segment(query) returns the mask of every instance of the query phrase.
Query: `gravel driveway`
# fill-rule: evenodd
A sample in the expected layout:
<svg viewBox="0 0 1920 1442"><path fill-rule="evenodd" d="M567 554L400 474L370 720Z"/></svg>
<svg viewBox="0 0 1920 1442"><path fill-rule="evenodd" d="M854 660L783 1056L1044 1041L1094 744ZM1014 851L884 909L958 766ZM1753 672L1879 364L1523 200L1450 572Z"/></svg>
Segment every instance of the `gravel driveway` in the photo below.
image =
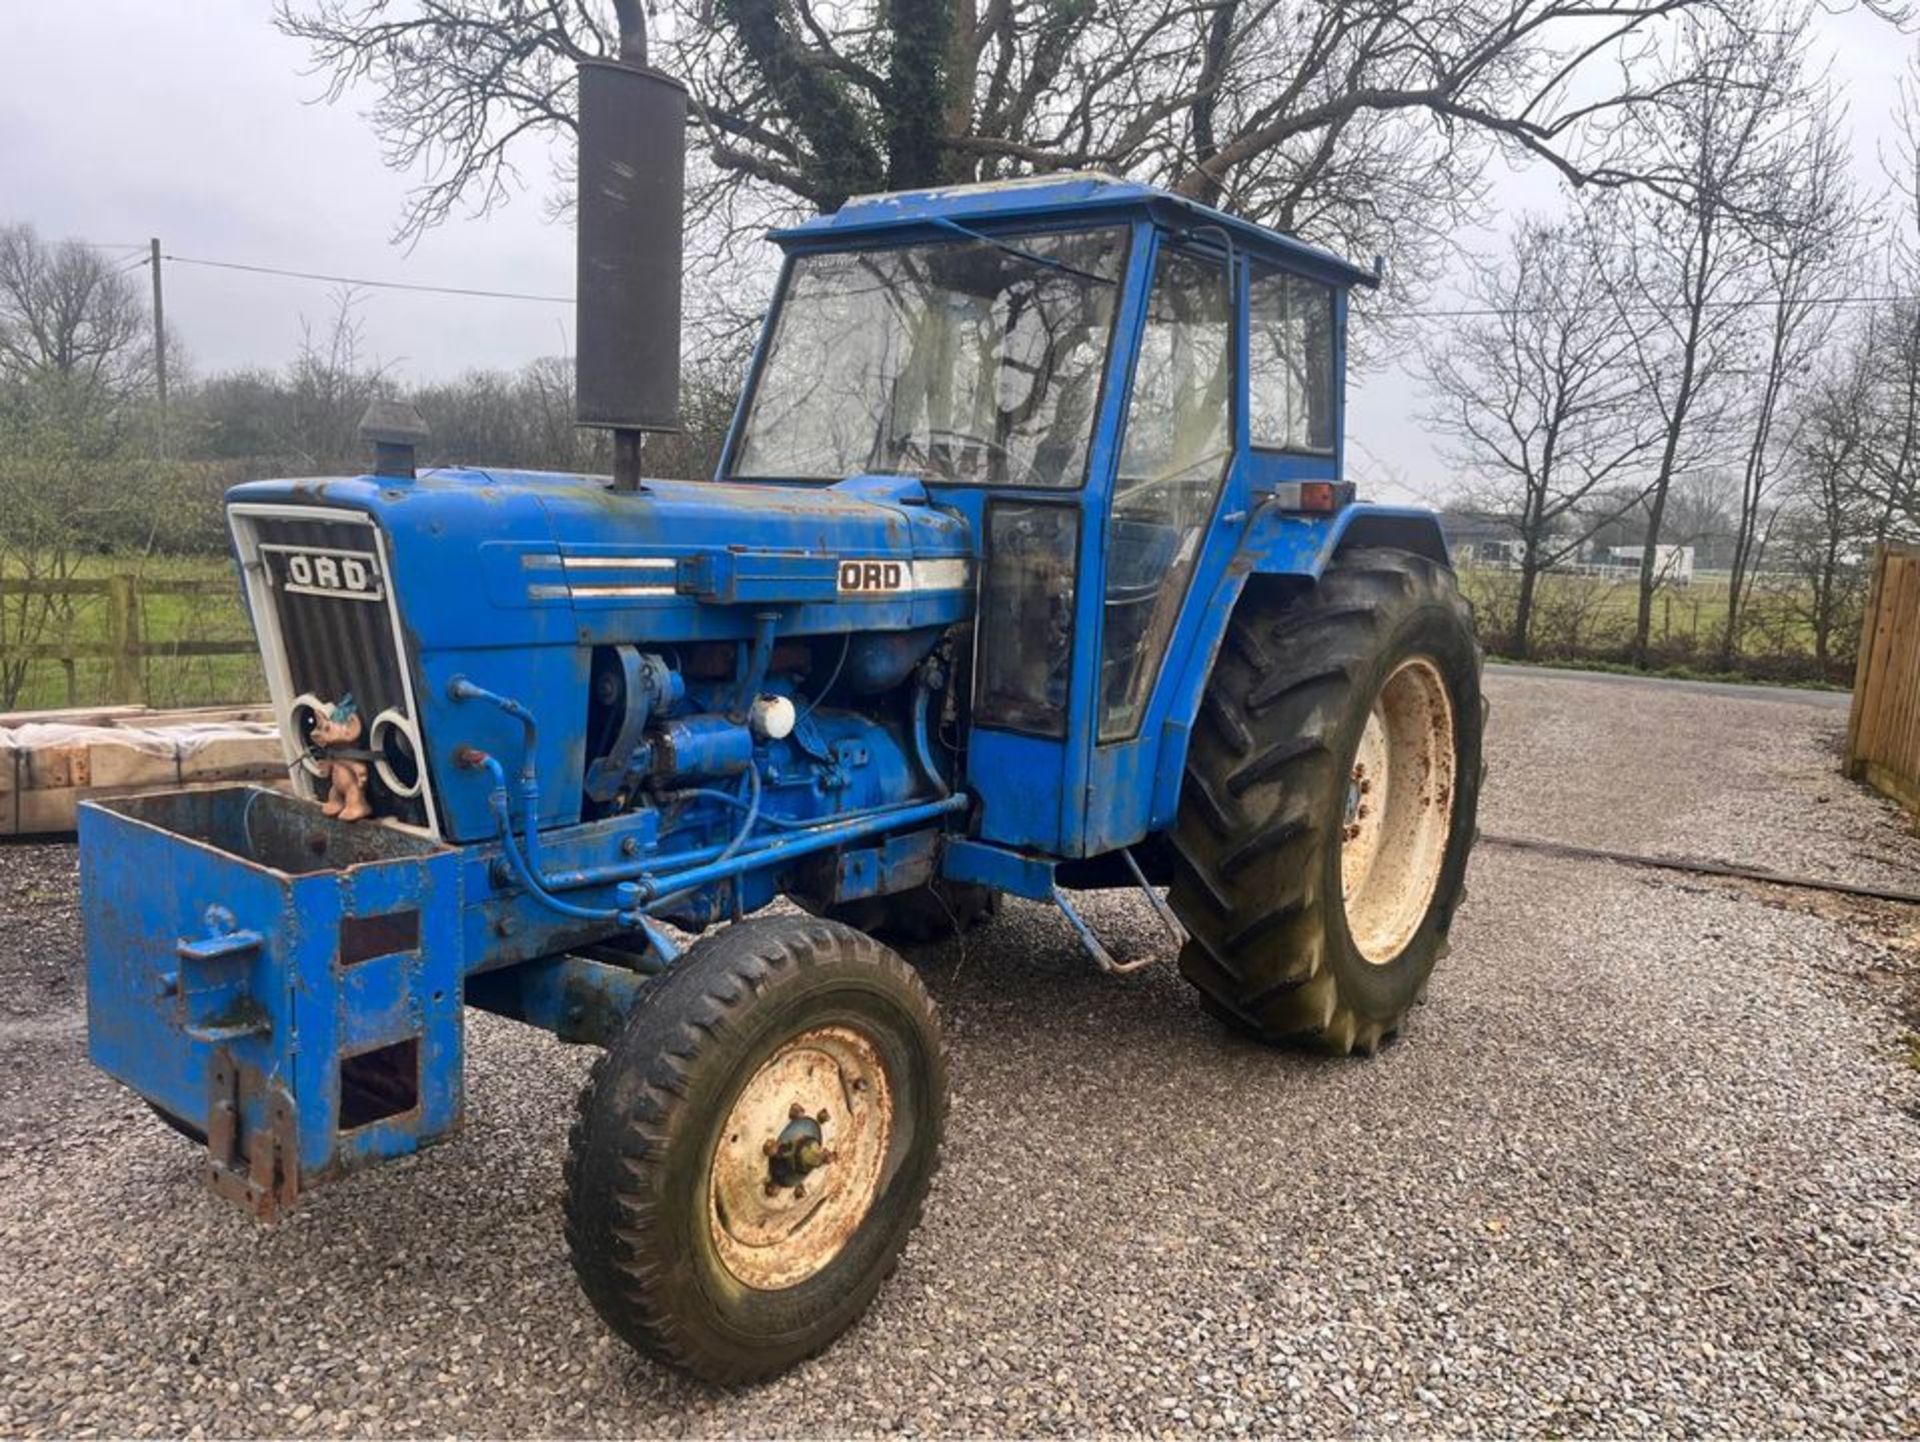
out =
<svg viewBox="0 0 1920 1442"><path fill-rule="evenodd" d="M564 1121L588 1056L508 1023L475 1018L467 1132L451 1145L318 1193L279 1229L263 1230L200 1192L193 1151L84 1063L71 847L0 849L0 1432L823 1434L1129 1432L1920 1433L1920 1078L1906 1065L1890 980L1911 969L1913 914L1487 844L1477 855L1455 947L1406 1037L1371 1061L1336 1062L1262 1050L1224 1036L1165 969L1122 983L1094 976L1057 915L1017 902L986 932L918 957L949 1021L956 1087L945 1167L905 1265L864 1322L819 1360L753 1392L717 1393L662 1371L609 1340L576 1291L561 1242L558 1197ZM1485 831L1916 886L1920 849L1889 808L1837 778L1833 742L1845 713L1814 700L1496 673ZM1116 898L1094 908L1099 924L1151 936L1144 907Z"/></svg>

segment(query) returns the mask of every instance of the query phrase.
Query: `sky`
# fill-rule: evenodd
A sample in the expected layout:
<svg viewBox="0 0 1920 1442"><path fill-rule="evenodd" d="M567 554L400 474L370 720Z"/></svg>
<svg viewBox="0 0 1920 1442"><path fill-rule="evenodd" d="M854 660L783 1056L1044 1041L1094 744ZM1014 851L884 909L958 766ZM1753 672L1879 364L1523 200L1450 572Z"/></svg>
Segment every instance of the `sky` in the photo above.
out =
<svg viewBox="0 0 1920 1442"><path fill-rule="evenodd" d="M323 332L332 313L332 286L189 264L193 258L357 277L566 296L573 288L573 233L546 216L549 163L529 158L524 193L483 217L456 216L407 251L391 241L412 178L384 165L379 138L362 116L369 93L326 104L303 47L272 29L270 0L0 0L0 223L26 221L45 235L103 243L137 263L150 236L163 242L167 324L201 373L252 365L278 367L292 357L307 324ZM444 377L472 367L515 368L531 358L571 350L571 305L362 291L358 311L366 354L410 382ZM1449 489L1445 464L1421 415L1421 386L1404 366L1388 365L1356 379L1349 402L1350 468L1376 500L1434 500ZM1818 37L1849 110L1859 178L1877 187L1898 80L1911 44L1884 22L1854 11L1823 17ZM1556 205L1552 180L1537 166L1497 174L1489 226L1463 239L1474 250L1494 249L1510 216ZM1445 305L1450 287L1444 278L1429 304Z"/></svg>

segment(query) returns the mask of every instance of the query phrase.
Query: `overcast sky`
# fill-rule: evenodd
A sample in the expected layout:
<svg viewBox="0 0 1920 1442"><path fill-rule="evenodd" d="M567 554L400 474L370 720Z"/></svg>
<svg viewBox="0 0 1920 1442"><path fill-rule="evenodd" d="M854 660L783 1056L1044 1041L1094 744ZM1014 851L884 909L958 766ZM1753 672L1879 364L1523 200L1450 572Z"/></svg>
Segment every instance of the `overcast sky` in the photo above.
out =
<svg viewBox="0 0 1920 1442"><path fill-rule="evenodd" d="M326 106L300 46L274 32L265 0L0 0L0 222L29 221L44 234L125 246L131 262L153 235L175 256L406 281L568 296L573 286L572 232L544 218L548 167L531 161L524 195L483 218L449 221L408 253L389 240L410 180L384 166L378 139L361 116L367 95ZM561 350L573 324L569 306L368 291L360 306L368 352L411 380L444 376L475 366L508 368ZM192 266L179 260L165 269L167 317L200 371L285 363L299 342L303 320L323 327L330 308L328 285ZM1360 380L1351 399L1353 464L1379 498L1413 498L1443 490L1440 461L1418 417L1417 381L1393 368ZM1822 19L1821 37L1848 102L1861 179L1879 185L1877 159L1909 43L1883 22L1855 13ZM1499 178L1494 197L1505 211L1552 204L1552 185L1537 169Z"/></svg>

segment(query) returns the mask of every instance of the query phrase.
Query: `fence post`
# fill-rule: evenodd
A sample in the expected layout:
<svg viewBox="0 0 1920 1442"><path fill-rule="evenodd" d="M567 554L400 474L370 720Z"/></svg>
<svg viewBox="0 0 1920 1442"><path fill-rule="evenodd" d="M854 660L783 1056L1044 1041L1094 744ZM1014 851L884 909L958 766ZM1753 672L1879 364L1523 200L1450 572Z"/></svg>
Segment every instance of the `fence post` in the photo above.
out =
<svg viewBox="0 0 1920 1442"><path fill-rule="evenodd" d="M106 610L107 641L110 648L108 689L110 702L114 704L139 704L143 699L143 676L141 650L141 611L135 576L128 574L117 574L107 577Z"/></svg>
<svg viewBox="0 0 1920 1442"><path fill-rule="evenodd" d="M1865 770L1864 747L1866 737L1867 705L1873 685L1878 679L1873 666L1876 633L1881 621L1882 590L1888 563L1888 547L1883 543L1875 546L1872 555L1867 596L1864 604L1846 741L1844 772L1849 778L1859 780Z"/></svg>

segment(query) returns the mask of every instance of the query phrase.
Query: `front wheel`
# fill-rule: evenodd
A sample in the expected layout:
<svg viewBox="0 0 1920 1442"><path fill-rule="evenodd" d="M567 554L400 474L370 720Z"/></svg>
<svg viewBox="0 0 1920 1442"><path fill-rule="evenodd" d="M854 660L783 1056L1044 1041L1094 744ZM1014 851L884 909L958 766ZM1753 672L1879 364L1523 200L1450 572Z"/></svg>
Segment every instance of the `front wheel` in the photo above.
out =
<svg viewBox="0 0 1920 1442"><path fill-rule="evenodd" d="M1399 1030L1446 948L1475 832L1483 727L1480 660L1469 611L1444 565L1395 550L1358 550L1341 555L1309 591L1250 590L1233 614L1192 740L1173 840L1179 865L1169 899L1191 934L1180 967L1212 1013L1263 1040L1300 1039L1334 1052L1369 1051Z"/></svg>
<svg viewBox="0 0 1920 1442"><path fill-rule="evenodd" d="M698 943L644 993L583 1091L567 1162L566 1231L576 1271L588 1298L608 1325L632 1345L710 1381L733 1385L768 1377L821 1350L859 1317L893 1269L922 1208L935 1166L947 1102L945 1051L934 1006L912 969L891 950L846 926L810 917L746 920Z"/></svg>

